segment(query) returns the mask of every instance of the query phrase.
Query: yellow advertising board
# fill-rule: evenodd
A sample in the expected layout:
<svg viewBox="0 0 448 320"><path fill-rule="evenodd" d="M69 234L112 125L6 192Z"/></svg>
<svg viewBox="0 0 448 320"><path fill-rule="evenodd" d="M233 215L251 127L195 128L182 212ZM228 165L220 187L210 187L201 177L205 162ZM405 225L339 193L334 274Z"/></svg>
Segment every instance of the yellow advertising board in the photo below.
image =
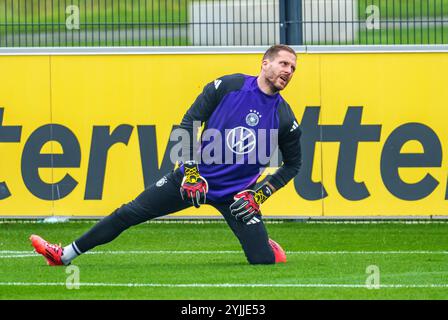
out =
<svg viewBox="0 0 448 320"><path fill-rule="evenodd" d="M205 84L225 74L242 73L257 75L262 54L185 54L172 55L157 54L0 56L0 216L105 216L121 205L133 199L149 184L156 181L174 167L169 158L168 142L173 126L178 124ZM412 216L447 215L447 164L443 156L448 139L446 126L448 95L446 75L448 71L448 53L342 53L336 54L314 53L299 53L296 75L282 95L292 107L303 131L302 142L303 162L300 174L264 204L262 210L266 216ZM209 205L197 209L191 208L175 214L175 216L219 216L218 212Z"/></svg>

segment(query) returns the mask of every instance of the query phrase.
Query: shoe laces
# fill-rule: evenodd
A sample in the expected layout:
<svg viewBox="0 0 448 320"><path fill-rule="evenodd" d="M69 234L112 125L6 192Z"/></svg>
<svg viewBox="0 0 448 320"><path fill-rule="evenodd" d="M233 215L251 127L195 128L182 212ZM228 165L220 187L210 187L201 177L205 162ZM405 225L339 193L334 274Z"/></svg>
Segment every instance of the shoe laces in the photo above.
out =
<svg viewBox="0 0 448 320"><path fill-rule="evenodd" d="M48 247L51 249L52 249L57 252L61 250L62 250L61 243L59 245L55 244L52 244L47 242L46 245Z"/></svg>

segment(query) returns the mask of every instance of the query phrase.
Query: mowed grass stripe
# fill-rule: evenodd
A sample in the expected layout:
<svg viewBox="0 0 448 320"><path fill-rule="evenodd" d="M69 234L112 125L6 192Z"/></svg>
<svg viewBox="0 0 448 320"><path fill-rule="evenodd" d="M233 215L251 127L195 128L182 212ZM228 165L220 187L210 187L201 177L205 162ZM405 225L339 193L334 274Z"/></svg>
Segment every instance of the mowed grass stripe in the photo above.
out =
<svg viewBox="0 0 448 320"><path fill-rule="evenodd" d="M274 288L276 287L283 288L353 288L378 289L383 288L396 289L407 288L405 289L416 288L448 288L448 284L380 284L377 286L369 286L365 284L292 284L284 283L286 284L241 283L190 283L183 284L161 283L84 283L68 283L72 287L154 287L170 287L207 288L252 288L259 287ZM0 286L67 286L67 283L60 282L0 282Z"/></svg>

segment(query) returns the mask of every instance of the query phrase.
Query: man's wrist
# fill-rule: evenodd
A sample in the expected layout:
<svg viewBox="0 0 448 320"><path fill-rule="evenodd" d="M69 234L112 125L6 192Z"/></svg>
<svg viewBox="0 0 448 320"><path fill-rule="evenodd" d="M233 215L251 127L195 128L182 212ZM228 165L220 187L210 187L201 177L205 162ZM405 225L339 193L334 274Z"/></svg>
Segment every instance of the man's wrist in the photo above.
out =
<svg viewBox="0 0 448 320"><path fill-rule="evenodd" d="M267 185L269 185L267 186L271 189L272 193L273 193L277 191L275 187L268 181L264 183Z"/></svg>
<svg viewBox="0 0 448 320"><path fill-rule="evenodd" d="M197 163L193 160L188 160L190 161L186 161L183 163L184 167L184 181L188 182L189 183L195 183L199 180L200 176L200 175Z"/></svg>
<svg viewBox="0 0 448 320"><path fill-rule="evenodd" d="M195 167L197 166L197 162L194 160L187 160L183 162L184 167Z"/></svg>
<svg viewBox="0 0 448 320"><path fill-rule="evenodd" d="M269 182L265 182L261 187L256 190L255 191L254 197L255 201L258 205L260 205L266 201L275 191L275 189Z"/></svg>

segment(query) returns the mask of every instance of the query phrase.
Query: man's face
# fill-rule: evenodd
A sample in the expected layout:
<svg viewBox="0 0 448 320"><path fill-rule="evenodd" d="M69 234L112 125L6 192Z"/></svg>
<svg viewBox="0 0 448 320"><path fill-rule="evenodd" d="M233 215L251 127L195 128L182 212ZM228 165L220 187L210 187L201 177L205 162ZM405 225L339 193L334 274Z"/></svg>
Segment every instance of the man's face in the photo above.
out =
<svg viewBox="0 0 448 320"><path fill-rule="evenodd" d="M293 75L296 68L296 56L290 52L281 50L273 60L265 59L262 63L262 67L264 74L265 79L270 86L274 91L279 91L284 89L287 85L291 79Z"/></svg>

